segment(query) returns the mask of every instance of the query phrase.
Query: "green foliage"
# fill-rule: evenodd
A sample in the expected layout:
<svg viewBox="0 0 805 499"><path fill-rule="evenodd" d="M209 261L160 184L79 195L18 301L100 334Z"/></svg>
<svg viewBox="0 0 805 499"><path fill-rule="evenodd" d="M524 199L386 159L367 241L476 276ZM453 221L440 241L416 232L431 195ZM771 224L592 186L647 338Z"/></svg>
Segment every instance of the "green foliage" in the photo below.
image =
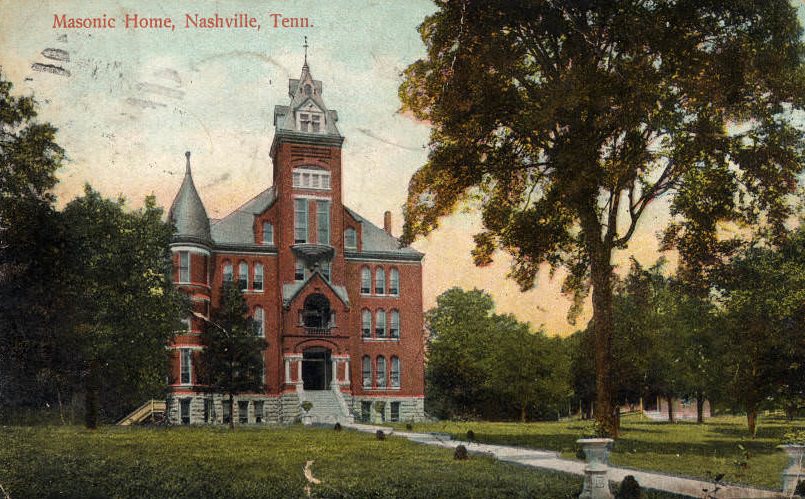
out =
<svg viewBox="0 0 805 499"><path fill-rule="evenodd" d="M782 445L805 445L805 428L798 428L796 429L792 429L784 434L781 441Z"/></svg>
<svg viewBox="0 0 805 499"><path fill-rule="evenodd" d="M466 291L453 287L437 298L437 306L425 314L430 333L426 379L429 411L444 417L518 418L525 420L529 412L534 411L536 416L556 418L557 411L562 410L569 393L567 381L569 365L564 345L560 339L547 337L541 332L531 332L528 325L519 322L511 315L494 314L494 303L488 294L479 290Z"/></svg>
<svg viewBox="0 0 805 499"><path fill-rule="evenodd" d="M689 2L539 2L516 0L505 2L438 2L438 11L427 17L419 28L428 53L406 69L399 93L405 110L431 125L428 162L412 176L405 208L404 243L437 229L441 218L468 204L479 209L484 229L475 236L474 263L488 265L499 248L512 256L510 275L523 289L530 289L542 264L569 271L563 290L574 299L573 318L591 290L594 315L598 415L612 432L611 352L613 331L611 283L613 250L626 248L646 208L662 195L670 200L673 220L664 236L664 244L678 248L691 281L735 245L719 238L719 224L730 222L765 225L772 236L779 236L791 211L788 195L794 194L803 165L803 134L793 121L805 102L805 73L802 69L803 47L795 9L788 0Z"/></svg>
<svg viewBox="0 0 805 499"><path fill-rule="evenodd" d="M116 419L146 399L163 397L168 368L167 344L175 332L181 328L180 320L187 304L174 288L170 279L170 253L168 248L172 234L172 226L162 221L162 209L157 207L153 197L146 198L143 208L127 212L123 198L115 200L105 199L87 184L84 195L68 203L63 213L68 241L66 258L67 276L64 285L70 308L63 316L65 332L59 339L60 347L70 352L69 371L83 387L87 404L87 422L91 426L98 409L110 419Z"/></svg>
<svg viewBox="0 0 805 499"><path fill-rule="evenodd" d="M233 396L247 392L263 390L263 351L267 345L265 340L257 335L257 326L249 316L248 306L241 292L233 282L223 287L219 306L213 310L211 318L206 324L201 338L205 347L202 354L199 376L209 392L229 394L231 403Z"/></svg>
<svg viewBox="0 0 805 499"><path fill-rule="evenodd" d="M309 412L313 407L313 403L309 401L304 401L301 405L302 408L305 412Z"/></svg>

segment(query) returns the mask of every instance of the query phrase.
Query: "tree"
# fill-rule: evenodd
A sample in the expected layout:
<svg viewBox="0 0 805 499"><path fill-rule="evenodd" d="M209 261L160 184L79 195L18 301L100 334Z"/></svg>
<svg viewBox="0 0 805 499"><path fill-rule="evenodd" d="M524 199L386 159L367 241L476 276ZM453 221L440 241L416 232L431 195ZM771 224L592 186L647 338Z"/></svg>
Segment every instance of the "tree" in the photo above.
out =
<svg viewBox="0 0 805 499"><path fill-rule="evenodd" d="M175 332L181 328L180 320L187 305L171 283L169 245L173 230L171 225L162 221L162 209L157 207L152 196L146 197L143 209L126 212L124 199L107 200L87 185L83 196L75 199L66 206L63 213L68 240L68 248L65 263L69 271L63 285L69 298L68 306L63 311L63 333L59 338L58 347L69 354L69 359L63 359L62 367L71 372L85 394L85 420L87 428L96 428L100 411L115 418L141 403L144 398L153 398L164 394L168 365L167 345Z"/></svg>
<svg viewBox="0 0 805 499"><path fill-rule="evenodd" d="M452 287L437 298L437 307L429 311L426 316L430 334L426 372L426 395L430 410L444 417L482 417L488 419L511 419L516 417L525 422L529 415L541 417L556 417L557 412L561 412L569 396L568 374L569 363L562 341L557 338L548 338L542 331L532 332L528 324L519 322L510 314L494 314L494 302L487 292L479 290L466 291Z"/></svg>
<svg viewBox="0 0 805 499"><path fill-rule="evenodd" d="M749 431L754 437L758 412L763 406L796 407L805 401L805 337L802 333L805 323L805 229L801 226L775 247L756 245L748 247L718 273L716 283L721 298L723 317L722 367L727 376L727 390L730 397L746 410Z"/></svg>
<svg viewBox="0 0 805 499"><path fill-rule="evenodd" d="M253 320L248 317L248 306L238 287L231 283L223 286L220 305L213 310L211 320L207 322L201 339L205 347L201 355L200 377L209 392L229 394L230 428L234 428L234 397L242 393L263 390L263 351L267 345L265 340L257 336L257 327Z"/></svg>
<svg viewBox="0 0 805 499"><path fill-rule="evenodd" d="M7 408L22 406L40 407L50 401L59 401L66 382L55 364L53 342L60 318L57 312L62 298L57 282L62 267L59 263L63 252L64 238L58 214L54 207L55 197L52 192L64 152L55 141L56 129L49 124L37 122L36 101L31 97L16 97L12 95L12 84L0 73L0 406Z"/></svg>
<svg viewBox="0 0 805 499"><path fill-rule="evenodd" d="M679 248L685 261L717 258L724 246L718 237L719 223L765 221L773 234L781 234L790 209L785 195L794 191L802 164L803 133L791 125L792 111L802 110L805 82L801 64L803 51L795 10L788 0L757 2L728 0L663 2L625 1L516 0L508 2L437 1L438 10L419 27L428 55L407 68L400 93L404 109L432 125L428 162L413 175L405 208L404 244L437 228L441 218L466 203L476 203L482 214L483 230L475 236L475 264L489 264L497 248L513 255L510 275L524 290L532 287L541 264L570 271L563 289L574 298L576 312L588 292L592 292L596 377L596 417L610 435L616 432L611 369L613 332L613 251L626 248L646 208L662 195L671 198L673 220L664 241Z"/></svg>

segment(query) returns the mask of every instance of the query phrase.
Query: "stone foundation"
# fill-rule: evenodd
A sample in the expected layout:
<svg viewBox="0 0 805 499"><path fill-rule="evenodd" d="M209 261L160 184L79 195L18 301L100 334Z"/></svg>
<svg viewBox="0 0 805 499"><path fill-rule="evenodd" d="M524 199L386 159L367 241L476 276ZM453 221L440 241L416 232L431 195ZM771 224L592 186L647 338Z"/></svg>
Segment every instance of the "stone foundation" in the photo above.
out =
<svg viewBox="0 0 805 499"><path fill-rule="evenodd" d="M425 420L424 407L424 398L418 397L370 396L372 397L360 396L349 396L345 394L345 398L349 404L351 398L351 409L357 423L364 421L362 410L362 402L368 402L373 404L370 414L370 420L365 422L375 422L371 418L376 417L374 413L374 402L379 401L385 402L385 406L383 415L383 421L388 422L392 422L391 402L400 402L398 422L421 422Z"/></svg>

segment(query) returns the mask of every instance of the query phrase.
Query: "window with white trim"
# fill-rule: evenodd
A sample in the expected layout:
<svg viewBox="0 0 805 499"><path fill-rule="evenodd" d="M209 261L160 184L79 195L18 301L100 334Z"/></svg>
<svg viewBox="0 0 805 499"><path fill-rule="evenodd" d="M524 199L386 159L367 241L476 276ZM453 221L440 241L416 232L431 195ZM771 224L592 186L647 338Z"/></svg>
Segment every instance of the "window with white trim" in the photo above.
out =
<svg viewBox="0 0 805 499"><path fill-rule="evenodd" d="M253 319L255 323L255 332L258 337L265 337L265 321L264 310L259 306L254 309Z"/></svg>
<svg viewBox="0 0 805 499"><path fill-rule="evenodd" d="M362 361L362 382L363 388L371 388L372 384L372 379L371 364L371 360L369 356L363 356Z"/></svg>
<svg viewBox="0 0 805 499"><path fill-rule="evenodd" d="M386 388L386 362L385 357L378 355L376 363L376 386L379 388Z"/></svg>
<svg viewBox="0 0 805 499"><path fill-rule="evenodd" d="M223 283L232 283L233 277L233 265L229 262L225 262L223 265Z"/></svg>
<svg viewBox="0 0 805 499"><path fill-rule="evenodd" d="M292 181L293 188L321 190L331 190L331 175L329 171L311 168L297 168L293 170Z"/></svg>
<svg viewBox="0 0 805 499"><path fill-rule="evenodd" d="M383 309L376 310L375 325L375 333L376 337L380 338L384 338L386 335L386 313Z"/></svg>
<svg viewBox="0 0 805 499"><path fill-rule="evenodd" d="M330 243L330 205L329 201L323 200L316 200L317 220L317 240L318 244L329 245Z"/></svg>
<svg viewBox="0 0 805 499"><path fill-rule="evenodd" d="M361 270L361 291L360 289L361 294L367 294L367 295L371 293L371 270L367 267L363 267Z"/></svg>
<svg viewBox="0 0 805 499"><path fill-rule="evenodd" d="M188 348L181 348L180 351L180 384L185 385L190 385L192 382L192 350Z"/></svg>
<svg viewBox="0 0 805 499"><path fill-rule="evenodd" d="M248 289L248 283L249 265L244 261L240 261L238 268L238 285L240 290L244 291Z"/></svg>
<svg viewBox="0 0 805 499"><path fill-rule="evenodd" d="M396 356L391 356L391 364L390 381L391 387L396 388L400 388L400 359Z"/></svg>
<svg viewBox="0 0 805 499"><path fill-rule="evenodd" d="M306 270L304 262L300 259L297 259L295 263L295 273L294 277L296 281L304 281L306 274Z"/></svg>
<svg viewBox="0 0 805 499"><path fill-rule="evenodd" d="M320 133L323 129L323 123L324 121L322 113L314 112L298 112L299 122L299 131L305 132Z"/></svg>
<svg viewBox="0 0 805 499"><path fill-rule="evenodd" d="M389 294L391 295L398 296L400 293L400 277L398 269L392 268L389 273Z"/></svg>
<svg viewBox="0 0 805 499"><path fill-rule="evenodd" d="M320 271L322 275L327 281L331 281L331 262L329 261L325 261L320 263Z"/></svg>
<svg viewBox="0 0 805 499"><path fill-rule="evenodd" d="M179 251L179 283L190 283L190 255L188 251Z"/></svg>
<svg viewBox="0 0 805 499"><path fill-rule="evenodd" d="M391 338L399 339L400 335L400 316L399 311L395 310L391 311L389 333Z"/></svg>
<svg viewBox="0 0 805 499"><path fill-rule="evenodd" d="M371 338L371 333L372 321L371 312L367 309L362 309L362 324L361 333L363 338Z"/></svg>
<svg viewBox="0 0 805 499"><path fill-rule="evenodd" d="M357 234L354 228L347 228L344 233L344 243L345 249L357 249Z"/></svg>
<svg viewBox="0 0 805 499"><path fill-rule="evenodd" d="M307 243L308 239L308 200L304 198L298 198L294 200L295 202L295 220L294 224L295 232L295 243Z"/></svg>
<svg viewBox="0 0 805 499"><path fill-rule="evenodd" d="M191 421L190 417L190 413L191 399L189 398L181 398L180 401L180 419L182 425L189 425Z"/></svg>
<svg viewBox="0 0 805 499"><path fill-rule="evenodd" d="M255 423L263 423L264 402L262 401L254 401L254 411Z"/></svg>
<svg viewBox="0 0 805 499"><path fill-rule="evenodd" d="M274 237L273 224L267 222L263 222L263 232L262 243L265 244L270 244L268 245L274 244Z"/></svg>
<svg viewBox="0 0 805 499"><path fill-rule="evenodd" d="M253 282L252 289L256 291L262 291L264 282L264 267L262 263L255 263L254 267Z"/></svg>
<svg viewBox="0 0 805 499"><path fill-rule="evenodd" d="M395 401L390 403L390 421L395 422L400 422L400 401Z"/></svg>
<svg viewBox="0 0 805 499"><path fill-rule="evenodd" d="M381 295L385 294L385 272L382 267L378 267L375 271L375 289L374 287L375 294Z"/></svg>

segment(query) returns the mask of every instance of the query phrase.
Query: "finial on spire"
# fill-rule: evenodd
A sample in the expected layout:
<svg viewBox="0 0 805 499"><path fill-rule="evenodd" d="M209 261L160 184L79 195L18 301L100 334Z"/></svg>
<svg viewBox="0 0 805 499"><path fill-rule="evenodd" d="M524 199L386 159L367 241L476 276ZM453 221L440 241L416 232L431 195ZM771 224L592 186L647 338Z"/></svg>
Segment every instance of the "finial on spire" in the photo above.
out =
<svg viewBox="0 0 805 499"><path fill-rule="evenodd" d="M307 66L307 50L309 46L308 44L307 37L308 36L304 36L304 42L303 46L304 50L304 66Z"/></svg>
<svg viewBox="0 0 805 499"><path fill-rule="evenodd" d="M190 160L191 153L190 151L186 151L185 155L186 157L186 174L190 174L191 173Z"/></svg>

